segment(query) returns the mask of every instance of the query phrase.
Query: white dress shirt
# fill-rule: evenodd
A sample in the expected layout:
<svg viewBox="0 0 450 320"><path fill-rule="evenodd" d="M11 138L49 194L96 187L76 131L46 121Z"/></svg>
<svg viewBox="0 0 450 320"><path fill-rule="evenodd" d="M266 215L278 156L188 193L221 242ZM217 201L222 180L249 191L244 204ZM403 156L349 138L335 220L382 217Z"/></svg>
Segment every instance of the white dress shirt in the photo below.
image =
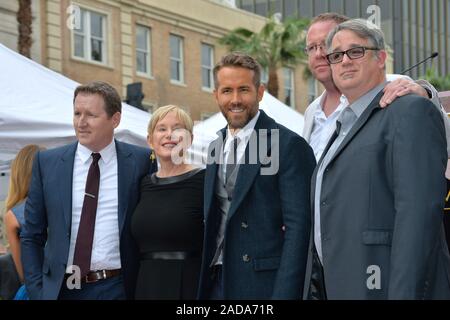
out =
<svg viewBox="0 0 450 320"><path fill-rule="evenodd" d="M345 96L342 95L340 98L340 102L338 106L334 111L334 112L327 117L324 112L322 106L323 106L323 102L326 96L326 90L321 97L320 104L321 107L316 109L314 114L313 127L310 138L310 146L312 147L317 163L319 161L332 135L336 128L336 121L339 117L343 109L348 106L348 101Z"/></svg>
<svg viewBox="0 0 450 320"><path fill-rule="evenodd" d="M235 159L238 161L235 163L239 163L244 155L246 147L253 131L260 114L259 110L256 115L241 129L233 136L229 128L227 130L227 134L224 146L224 156L223 163L226 164L230 153L232 142L234 137L238 137L240 142L237 149ZM226 167L224 164L223 169L223 176L225 182L226 180Z"/></svg>
<svg viewBox="0 0 450 320"><path fill-rule="evenodd" d="M119 239L118 212L118 171L116 147L114 140L106 147L100 151L101 157L99 161L100 177L99 193L91 259L91 271L107 269L109 270L121 268ZM89 168L92 162L91 150L78 143L74 161L72 192L72 214L71 235L68 262L68 266L72 266L76 241L84 198L85 188Z"/></svg>

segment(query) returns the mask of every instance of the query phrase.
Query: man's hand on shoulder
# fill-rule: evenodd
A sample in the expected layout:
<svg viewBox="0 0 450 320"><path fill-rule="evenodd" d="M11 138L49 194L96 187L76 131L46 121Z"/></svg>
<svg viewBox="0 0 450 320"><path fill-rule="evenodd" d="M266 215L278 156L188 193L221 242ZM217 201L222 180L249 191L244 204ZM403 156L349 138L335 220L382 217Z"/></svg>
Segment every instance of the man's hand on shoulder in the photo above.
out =
<svg viewBox="0 0 450 320"><path fill-rule="evenodd" d="M398 79L387 84L383 90L384 94L379 103L382 108L386 107L399 97L409 94L415 94L424 97L428 99L430 98L426 89L412 80L406 79Z"/></svg>

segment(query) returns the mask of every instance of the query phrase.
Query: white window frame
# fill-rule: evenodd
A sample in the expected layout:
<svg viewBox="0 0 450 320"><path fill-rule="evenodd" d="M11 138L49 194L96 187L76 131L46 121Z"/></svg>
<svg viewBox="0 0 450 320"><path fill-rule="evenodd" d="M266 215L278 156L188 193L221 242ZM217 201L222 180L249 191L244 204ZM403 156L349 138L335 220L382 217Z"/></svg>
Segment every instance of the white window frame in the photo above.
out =
<svg viewBox="0 0 450 320"><path fill-rule="evenodd" d="M284 68L283 69L284 84L285 94L285 100L286 102L287 94L286 96L286 91L289 91L291 100L291 105L287 105L293 109L295 109L295 74L293 69L291 68L286 67ZM287 83L286 78L286 73L288 73L290 77L290 86L287 86L286 83Z"/></svg>
<svg viewBox="0 0 450 320"><path fill-rule="evenodd" d="M109 17L108 14L80 6L79 5L81 14L85 13L84 28L84 33L81 32L74 28L71 34L72 40L72 50L71 54L73 59L79 60L95 64L104 65L108 65L108 50L107 25L108 27L107 21ZM91 35L91 12L102 16L102 36L101 38ZM92 59L92 52L91 41L92 39L96 40L100 40L102 44L101 49L102 54L101 61L99 61ZM84 48L83 57L75 55L75 34L83 37Z"/></svg>
<svg viewBox="0 0 450 320"><path fill-rule="evenodd" d="M214 66L214 46L207 43L201 43L201 55L202 53L201 60L201 69L202 85L202 89L206 91L211 92L214 88L213 70ZM210 65L203 65L203 46L210 48ZM203 70L205 70L206 69L208 71L210 86L208 87L204 85L203 80Z"/></svg>
<svg viewBox="0 0 450 320"><path fill-rule="evenodd" d="M137 24L136 27L136 43L135 47L136 55L136 74L140 76L151 78L152 78L152 52L151 43L152 37L151 32L151 28L147 26ZM137 32L138 28L145 30L146 34L146 36L147 46L145 50L138 48L137 43ZM137 60L138 52L144 53L146 57L147 70L144 72L137 69Z"/></svg>
<svg viewBox="0 0 450 320"><path fill-rule="evenodd" d="M169 47L170 61L169 68L170 78L170 82L173 84L184 85L184 38L178 35L174 34L170 34L169 40ZM171 54L172 49L170 46L171 41L170 40L172 37L176 38L179 40L180 48L180 57L172 57ZM172 61L174 61L178 64L180 79L174 79L172 78L171 69Z"/></svg>

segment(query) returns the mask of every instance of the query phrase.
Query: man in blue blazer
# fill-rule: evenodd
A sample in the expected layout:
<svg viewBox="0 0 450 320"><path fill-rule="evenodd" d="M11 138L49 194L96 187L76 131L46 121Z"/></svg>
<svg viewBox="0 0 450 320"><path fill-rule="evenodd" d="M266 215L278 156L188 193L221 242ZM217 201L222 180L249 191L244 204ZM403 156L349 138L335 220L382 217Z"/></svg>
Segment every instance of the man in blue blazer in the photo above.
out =
<svg viewBox="0 0 450 320"><path fill-rule="evenodd" d="M138 201L139 193L139 185L141 178L152 170L149 159L150 151L146 149L114 140L114 129L119 125L121 117L121 100L116 90L111 86L102 82L94 82L77 87L74 94L74 116L73 121L78 142L58 148L38 153L34 162L32 178L25 210L25 223L21 237L22 257L26 287L31 299L124 299L133 297L138 265L137 247L131 236L129 226L131 215Z"/></svg>
<svg viewBox="0 0 450 320"><path fill-rule="evenodd" d="M315 162L313 152L304 139L276 122L258 108L264 93L264 87L260 83L260 67L252 57L239 53L232 53L222 58L214 69L215 85L215 96L219 106L228 123L227 127L220 131L221 135L210 147L205 179L205 233L203 259L199 292L199 299L300 299L305 273L310 225L310 208L309 203L310 181Z"/></svg>

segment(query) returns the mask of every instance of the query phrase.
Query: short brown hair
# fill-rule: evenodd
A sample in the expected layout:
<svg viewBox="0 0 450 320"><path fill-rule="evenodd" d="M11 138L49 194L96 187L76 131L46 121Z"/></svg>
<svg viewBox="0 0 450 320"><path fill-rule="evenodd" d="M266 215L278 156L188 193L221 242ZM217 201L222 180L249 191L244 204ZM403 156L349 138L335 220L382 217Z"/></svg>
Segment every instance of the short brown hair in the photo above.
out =
<svg viewBox="0 0 450 320"><path fill-rule="evenodd" d="M309 26L310 26L318 22L329 21L333 21L337 24L340 24L346 21L350 20L350 18L346 16L342 15L338 13L332 12L326 12L328 13L323 13L313 18Z"/></svg>
<svg viewBox="0 0 450 320"><path fill-rule="evenodd" d="M261 81L261 69L260 65L254 58L247 54L240 52L233 52L222 57L220 61L216 64L213 70L215 88L218 89L218 82L217 75L220 70L224 67L237 67L244 68L250 70L254 72L253 78L253 82L256 88L259 88Z"/></svg>
<svg viewBox="0 0 450 320"><path fill-rule="evenodd" d="M73 102L75 105L75 100L78 94L96 94L101 95L103 99L105 104L105 110L109 117L111 117L117 112L121 113L121 99L117 91L109 84L105 82L98 81L94 81L87 84L78 86L75 90L74 95Z"/></svg>

